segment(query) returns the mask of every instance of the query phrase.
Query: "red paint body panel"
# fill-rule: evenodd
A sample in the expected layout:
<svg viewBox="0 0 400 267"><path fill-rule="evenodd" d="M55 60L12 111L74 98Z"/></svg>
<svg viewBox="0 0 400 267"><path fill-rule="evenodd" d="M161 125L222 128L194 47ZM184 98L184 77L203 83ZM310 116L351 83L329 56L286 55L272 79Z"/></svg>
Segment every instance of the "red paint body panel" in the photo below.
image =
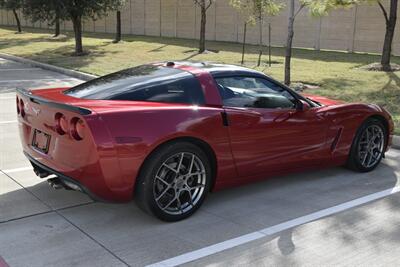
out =
<svg viewBox="0 0 400 267"><path fill-rule="evenodd" d="M339 100L335 100L331 99L321 96L314 95L306 93L301 94L306 97L308 97L324 105L335 105L344 104L345 102Z"/></svg>
<svg viewBox="0 0 400 267"><path fill-rule="evenodd" d="M90 100L71 97L62 93L67 88L46 89L32 91L32 95L39 96L52 102L89 109L93 113L86 115L44 104L37 104L18 92L17 96L25 102L25 117L19 116L19 128L24 151L42 164L73 179L83 185L95 195L102 199L110 201L129 201L133 196L135 182L144 161L160 144L179 138L196 138L208 144L214 152L217 162L215 190L229 186L236 185L290 172L342 164L346 162L351 144L357 130L364 120L371 116L376 115L384 117L388 123L390 137L393 133L393 121L388 113L377 105L349 104L316 96L306 95L325 105L303 111L283 110L224 108L213 77L205 70L187 66L179 66L183 70L191 72L199 81L205 94L205 106L193 106L181 104L108 100ZM64 114L68 121L75 117L82 119L86 127L85 138L79 141L73 139L69 134L61 135L56 132L56 125L54 117L57 112ZM50 148L47 154L38 151L32 147L33 129L37 129L51 135ZM230 126L224 126L221 112L227 112ZM40 110L39 114L35 114L35 110Z"/></svg>
<svg viewBox="0 0 400 267"><path fill-rule="evenodd" d="M289 168L293 169L310 165L316 165L329 156L330 148L326 141L326 135L328 127L328 121L318 109L313 109L303 112L299 112L286 110L252 109L234 109L230 108L225 110L227 111L230 121L229 129L230 133L232 152L234 156L239 176L244 177L251 175L263 174Z"/></svg>

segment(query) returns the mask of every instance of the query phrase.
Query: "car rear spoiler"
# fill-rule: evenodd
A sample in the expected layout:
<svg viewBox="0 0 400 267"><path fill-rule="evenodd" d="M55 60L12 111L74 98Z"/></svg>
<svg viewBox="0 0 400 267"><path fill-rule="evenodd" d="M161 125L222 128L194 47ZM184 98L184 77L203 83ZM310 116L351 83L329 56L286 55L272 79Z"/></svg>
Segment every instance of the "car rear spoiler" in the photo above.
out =
<svg viewBox="0 0 400 267"><path fill-rule="evenodd" d="M70 111L77 113L81 115L88 115L92 113L91 110L84 108L66 104L62 103L54 102L39 96L32 94L32 92L23 88L16 88L16 91L20 94L28 98L32 102L41 105L45 105Z"/></svg>

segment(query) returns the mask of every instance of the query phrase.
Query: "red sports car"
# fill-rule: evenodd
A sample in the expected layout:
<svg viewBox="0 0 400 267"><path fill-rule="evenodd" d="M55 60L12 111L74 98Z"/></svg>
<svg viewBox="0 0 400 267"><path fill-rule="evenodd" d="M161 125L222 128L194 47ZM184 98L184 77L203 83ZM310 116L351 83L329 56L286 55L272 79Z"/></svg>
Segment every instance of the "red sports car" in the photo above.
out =
<svg viewBox="0 0 400 267"><path fill-rule="evenodd" d="M394 126L390 115L385 109L373 104L349 104L317 96L301 95L262 73L238 66L206 63L182 62L168 62L138 66L107 75L70 88L43 89L31 91L17 90L17 106L20 134L24 152L32 164L37 175L42 178L52 175L49 181L53 186L83 191L95 199L124 202L135 198L141 208L163 220L174 221L188 217L200 207L209 191L292 172L329 166L346 165L354 170L364 172L373 170L379 163L391 142Z"/></svg>

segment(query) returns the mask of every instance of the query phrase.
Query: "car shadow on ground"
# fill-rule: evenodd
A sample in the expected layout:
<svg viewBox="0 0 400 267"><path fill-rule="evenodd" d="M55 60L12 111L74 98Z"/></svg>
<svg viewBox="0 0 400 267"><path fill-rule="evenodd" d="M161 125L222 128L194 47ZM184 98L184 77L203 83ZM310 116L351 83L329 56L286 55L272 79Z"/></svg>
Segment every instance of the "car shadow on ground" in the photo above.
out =
<svg viewBox="0 0 400 267"><path fill-rule="evenodd" d="M134 202L122 204L99 203L85 204L88 199L77 192L65 191L51 191L44 182L22 189L17 189L0 195L0 203L9 203L6 205L0 205L1 213L6 214L7 209L14 209L13 221L17 218L15 211L21 210L21 216L31 216L36 213L51 212L49 205L58 208L57 212L99 242L129 263L136 264L139 258L141 264L145 264L170 257L268 227L358 198L396 186L399 176L398 157L389 157L375 171L368 173L356 173L343 168L334 168L294 174L248 185L211 193L201 209L191 217L181 222L171 223L162 222L142 212ZM296 251L296 244L292 239L290 229L277 235L277 247L282 255L288 255ZM367 218L360 213L355 211L354 219L362 221ZM334 221L329 227L342 227L339 221ZM342 237L351 241L350 232L345 232ZM155 246L163 251L162 255L150 248ZM37 203L37 198L46 203L47 208ZM26 193L35 194L34 198L27 197ZM1 218L5 221L11 218ZM81 201L74 201L79 197Z"/></svg>

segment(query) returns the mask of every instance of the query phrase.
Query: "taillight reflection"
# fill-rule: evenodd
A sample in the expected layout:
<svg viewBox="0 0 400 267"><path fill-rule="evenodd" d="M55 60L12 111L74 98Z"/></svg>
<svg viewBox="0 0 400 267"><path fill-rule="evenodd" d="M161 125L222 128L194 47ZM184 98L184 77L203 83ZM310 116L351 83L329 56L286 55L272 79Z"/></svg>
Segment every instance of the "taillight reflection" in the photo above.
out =
<svg viewBox="0 0 400 267"><path fill-rule="evenodd" d="M56 131L61 135L63 135L68 132L68 122L66 118L63 114L59 113L56 113L55 118Z"/></svg>
<svg viewBox="0 0 400 267"><path fill-rule="evenodd" d="M24 103L24 102L21 98L19 101L19 107L21 116L23 117L25 116Z"/></svg>
<svg viewBox="0 0 400 267"><path fill-rule="evenodd" d="M16 100L17 114L20 114L19 100L18 96L17 95Z"/></svg>
<svg viewBox="0 0 400 267"><path fill-rule="evenodd" d="M86 125L85 127L84 121L76 117L74 117L71 121L71 133L72 137L76 140L82 140L85 136L85 131Z"/></svg>

